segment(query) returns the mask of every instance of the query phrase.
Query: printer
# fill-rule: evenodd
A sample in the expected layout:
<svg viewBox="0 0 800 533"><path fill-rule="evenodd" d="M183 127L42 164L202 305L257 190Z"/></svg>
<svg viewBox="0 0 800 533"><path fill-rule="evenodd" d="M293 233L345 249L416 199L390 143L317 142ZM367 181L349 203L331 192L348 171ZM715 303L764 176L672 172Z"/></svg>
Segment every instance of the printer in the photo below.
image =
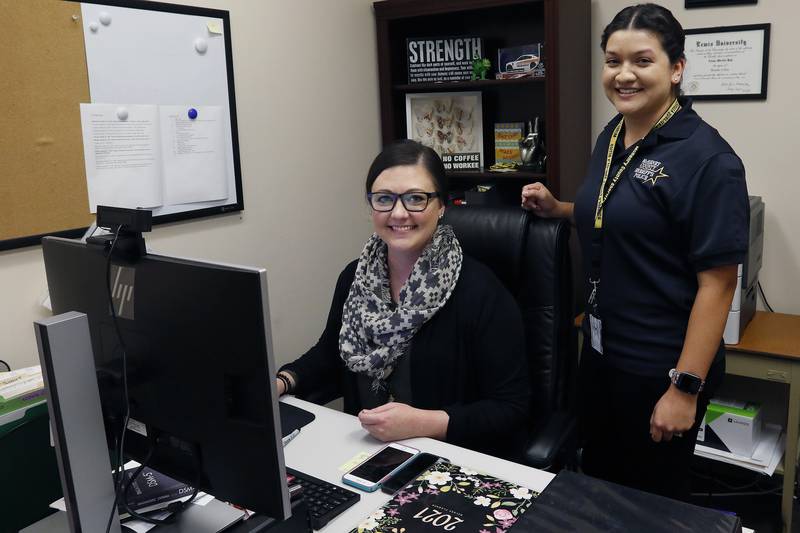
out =
<svg viewBox="0 0 800 533"><path fill-rule="evenodd" d="M762 263L764 233L764 202L760 196L750 196L749 246L744 263L738 265L738 273L737 286L723 335L723 341L727 344L738 344L742 333L756 311L758 276Z"/></svg>

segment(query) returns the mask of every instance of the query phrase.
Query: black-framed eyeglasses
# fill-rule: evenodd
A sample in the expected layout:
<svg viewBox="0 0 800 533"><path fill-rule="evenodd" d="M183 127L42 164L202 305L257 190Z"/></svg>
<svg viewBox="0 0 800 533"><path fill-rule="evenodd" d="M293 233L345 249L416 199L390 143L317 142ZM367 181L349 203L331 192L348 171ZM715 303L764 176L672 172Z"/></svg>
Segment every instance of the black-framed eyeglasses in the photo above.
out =
<svg viewBox="0 0 800 533"><path fill-rule="evenodd" d="M367 198L373 210L381 212L388 212L394 209L399 197L405 209L410 212L423 212L427 207L431 198L439 197L439 192L412 191L400 194L389 192L375 192L367 193Z"/></svg>

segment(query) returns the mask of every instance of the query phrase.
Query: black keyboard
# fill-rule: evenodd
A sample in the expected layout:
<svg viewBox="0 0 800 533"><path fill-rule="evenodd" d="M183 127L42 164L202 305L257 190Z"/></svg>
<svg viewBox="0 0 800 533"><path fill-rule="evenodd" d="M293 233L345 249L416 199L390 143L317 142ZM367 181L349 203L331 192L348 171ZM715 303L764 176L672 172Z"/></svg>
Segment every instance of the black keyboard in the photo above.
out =
<svg viewBox="0 0 800 533"><path fill-rule="evenodd" d="M287 474L295 477L303 487L302 496L305 501L310 517L311 527L315 530L321 529L330 521L360 500L360 495L354 492L287 467Z"/></svg>

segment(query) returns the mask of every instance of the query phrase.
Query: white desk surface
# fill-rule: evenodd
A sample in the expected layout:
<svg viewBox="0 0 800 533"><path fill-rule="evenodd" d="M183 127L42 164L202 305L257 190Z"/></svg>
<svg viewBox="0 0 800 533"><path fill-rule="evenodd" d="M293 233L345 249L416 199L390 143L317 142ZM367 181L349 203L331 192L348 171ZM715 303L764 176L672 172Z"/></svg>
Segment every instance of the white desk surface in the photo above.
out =
<svg viewBox="0 0 800 533"><path fill-rule="evenodd" d="M338 533L347 532L356 527L375 510L390 500L390 496L380 491L365 493L341 483L342 472L339 468L361 452L375 452L385 444L370 436L361 426L356 417L292 397L284 397L280 400L311 412L316 416L315 420L302 428L301 433L284 448L286 465L313 476L358 492L362 500L330 522L322 531L326 533ZM455 464L472 468L518 484L540 492L554 478L553 474L429 438L415 438L400 441L419 450L445 457Z"/></svg>
<svg viewBox="0 0 800 533"><path fill-rule="evenodd" d="M284 448L285 460L287 465L310 475L355 491L361 495L361 501L330 522L322 531L326 533L345 533L353 529L375 510L390 500L390 496L378 491L371 493L362 492L341 483L342 473L339 467L361 452L373 452L382 447L383 443L371 437L360 425L357 418L341 412L291 397L285 397L280 400L313 413L316 417L314 421L303 427L299 435ZM425 437L401 441L415 448L447 458L456 464L485 472L540 492L554 478L553 474ZM57 513L25 529L25 531L67 531L66 513ZM50 523L55 519L59 524L58 529ZM743 528L744 533L754 533L747 528Z"/></svg>

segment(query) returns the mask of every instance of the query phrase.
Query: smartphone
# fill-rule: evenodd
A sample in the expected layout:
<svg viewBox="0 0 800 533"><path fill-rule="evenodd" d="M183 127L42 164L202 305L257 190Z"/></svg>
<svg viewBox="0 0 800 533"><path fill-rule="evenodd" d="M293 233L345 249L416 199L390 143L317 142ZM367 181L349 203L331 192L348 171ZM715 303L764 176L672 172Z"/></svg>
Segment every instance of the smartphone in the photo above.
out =
<svg viewBox="0 0 800 533"><path fill-rule="evenodd" d="M425 452L421 452L415 456L381 483L381 489L383 492L391 495L397 492L434 464L441 457Z"/></svg>
<svg viewBox="0 0 800 533"><path fill-rule="evenodd" d="M368 492L372 492L378 489L383 481L419 453L419 450L397 443L390 443L361 463L342 477L342 482Z"/></svg>

